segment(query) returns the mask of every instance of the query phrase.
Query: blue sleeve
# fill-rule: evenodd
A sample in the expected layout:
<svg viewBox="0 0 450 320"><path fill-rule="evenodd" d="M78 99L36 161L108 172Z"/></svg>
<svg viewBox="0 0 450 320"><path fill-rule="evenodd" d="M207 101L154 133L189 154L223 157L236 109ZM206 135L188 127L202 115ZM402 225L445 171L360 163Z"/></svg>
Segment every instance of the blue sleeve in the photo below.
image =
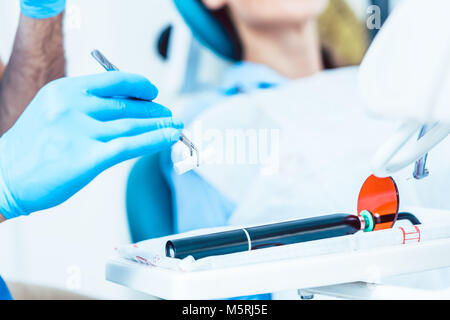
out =
<svg viewBox="0 0 450 320"><path fill-rule="evenodd" d="M6 284L2 278L0 276L0 300L12 300L12 297L10 293Z"/></svg>

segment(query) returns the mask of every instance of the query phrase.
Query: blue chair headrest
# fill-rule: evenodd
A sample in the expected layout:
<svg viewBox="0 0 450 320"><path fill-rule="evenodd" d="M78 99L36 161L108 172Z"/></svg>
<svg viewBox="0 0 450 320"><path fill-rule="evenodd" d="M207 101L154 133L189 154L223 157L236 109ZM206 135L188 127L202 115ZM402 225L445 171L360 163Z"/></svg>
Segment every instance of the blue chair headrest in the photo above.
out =
<svg viewBox="0 0 450 320"><path fill-rule="evenodd" d="M203 44L221 56L229 60L238 60L240 55L239 50L229 33L225 29L223 25L213 16L212 12L207 9L200 0L173 0L176 6L185 21L191 29L195 37Z"/></svg>

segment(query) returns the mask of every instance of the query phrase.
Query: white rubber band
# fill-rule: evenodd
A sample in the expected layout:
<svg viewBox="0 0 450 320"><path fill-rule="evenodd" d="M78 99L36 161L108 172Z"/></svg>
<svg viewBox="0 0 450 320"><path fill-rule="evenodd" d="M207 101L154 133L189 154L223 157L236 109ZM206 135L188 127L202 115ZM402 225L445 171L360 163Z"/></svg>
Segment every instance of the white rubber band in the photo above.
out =
<svg viewBox="0 0 450 320"><path fill-rule="evenodd" d="M248 251L251 251L252 249L251 239L249 234L247 230L244 228L242 228L242 229L246 235L247 236L248 244Z"/></svg>

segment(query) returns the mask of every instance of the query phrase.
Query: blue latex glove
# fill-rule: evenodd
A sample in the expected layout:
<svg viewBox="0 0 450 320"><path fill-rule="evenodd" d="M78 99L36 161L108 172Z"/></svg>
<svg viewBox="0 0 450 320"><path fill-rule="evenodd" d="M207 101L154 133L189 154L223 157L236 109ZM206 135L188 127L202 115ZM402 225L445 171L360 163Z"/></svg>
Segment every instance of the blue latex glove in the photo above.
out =
<svg viewBox="0 0 450 320"><path fill-rule="evenodd" d="M66 200L86 185L100 173L106 169L122 161L168 148L180 138L182 123L171 118L171 111L156 103L136 99L153 100L157 94L157 90L145 77L119 72L110 72L102 74L77 78L67 78L55 81L44 87L37 95L13 127L0 138L0 213L7 219L55 206ZM124 97L138 98L129 99Z"/></svg>
<svg viewBox="0 0 450 320"><path fill-rule="evenodd" d="M22 14L29 17L37 19L43 19L53 17L61 13L65 8L66 0L21 0L20 2Z"/></svg>

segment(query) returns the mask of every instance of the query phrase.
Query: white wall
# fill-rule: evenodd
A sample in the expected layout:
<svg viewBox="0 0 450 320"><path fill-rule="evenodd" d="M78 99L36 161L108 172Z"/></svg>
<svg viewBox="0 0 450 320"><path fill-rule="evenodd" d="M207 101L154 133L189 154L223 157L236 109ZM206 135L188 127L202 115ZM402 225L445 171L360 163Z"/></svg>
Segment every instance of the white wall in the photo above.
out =
<svg viewBox="0 0 450 320"><path fill-rule="evenodd" d="M114 246L130 242L125 212L125 185L132 162L126 162L103 173L86 188L74 197L59 207L36 214L29 218L12 220L0 225L0 272L5 278L50 285L104 298L140 298L139 294L104 280L104 269L105 261L113 252ZM90 51L94 48L98 48L122 70L147 75L156 85L164 80L164 65L155 53L155 41L157 33L173 16L172 2L168 0L68 0L65 29L68 66L68 74L73 76L94 73L103 71L90 56ZM18 1L0 1L0 55L5 62L10 53L18 17Z"/></svg>

